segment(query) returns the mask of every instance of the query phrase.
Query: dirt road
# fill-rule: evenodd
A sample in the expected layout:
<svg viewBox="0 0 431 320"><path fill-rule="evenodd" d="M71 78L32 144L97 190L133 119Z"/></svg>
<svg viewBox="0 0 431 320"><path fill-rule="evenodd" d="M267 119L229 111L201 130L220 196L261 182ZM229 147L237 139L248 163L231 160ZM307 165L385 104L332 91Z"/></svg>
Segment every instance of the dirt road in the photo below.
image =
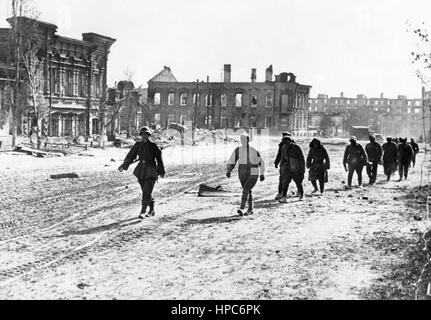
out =
<svg viewBox="0 0 431 320"><path fill-rule="evenodd" d="M377 185L349 191L343 189L346 175L341 166L342 146L327 146L333 162L327 193L323 196L310 196L312 187L305 181L307 197L302 203L292 196L286 205L274 201L278 180L278 170L270 169L266 181L256 186L256 215L244 218L236 217L240 189L235 174L231 180L224 177L224 164L169 166L167 178L159 181L156 193L158 200L156 218L139 222L136 218L139 208L140 190L131 173L121 175L115 171L118 162L102 170L79 171L80 179L55 180L47 179L46 171L26 172L6 171L1 173L0 236L0 299L410 299L414 298L414 286L424 261L421 251L420 234L426 226L425 205L408 193L419 184L420 168L413 169L409 181L384 183L381 170ZM230 193L220 198L199 198L192 192L203 181L211 185L221 185ZM64 170L73 166L64 162Z"/></svg>

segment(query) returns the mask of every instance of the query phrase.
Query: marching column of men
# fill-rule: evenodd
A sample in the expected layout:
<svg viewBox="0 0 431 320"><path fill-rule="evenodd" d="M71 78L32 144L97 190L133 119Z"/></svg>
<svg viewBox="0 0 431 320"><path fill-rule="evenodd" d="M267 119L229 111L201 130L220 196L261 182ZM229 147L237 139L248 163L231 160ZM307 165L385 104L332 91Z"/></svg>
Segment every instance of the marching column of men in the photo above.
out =
<svg viewBox="0 0 431 320"><path fill-rule="evenodd" d="M387 142L381 146L374 135L369 136L370 141L364 149L353 135L350 139L350 143L344 151L343 164L348 176L347 189L351 189L354 172L358 177L358 185L362 189L362 173L365 166L369 179L369 186L376 183L379 164L383 164L385 174L388 182L393 174L398 170L401 181L408 178L409 169L411 164L415 165L419 147L413 139L408 143L406 138L398 138L396 144L391 137L387 137ZM296 185L300 202L304 197L304 189L303 184L306 168L309 172L308 179L314 187L313 194L319 191L322 195L325 190L325 185L328 181L328 171L331 167L329 154L321 141L315 138L311 141L307 158L305 159L303 150L292 138L290 132L284 132L274 164L276 169L280 168L280 177L276 199L281 203L286 203L288 190L292 180ZM139 162L133 173L137 178L142 190L142 207L138 218L155 217L155 201L152 195L155 184L159 177L165 177L165 170L161 151L157 145L149 140L153 132L147 127L143 127L140 132L141 140L136 143L127 155L122 165L117 169L121 172L127 171L132 163ZM265 182L265 163L258 150L250 146L250 137L245 133L240 136L241 146L235 149L227 163L226 175L229 179L237 163L239 163L238 173L240 182L243 190L240 208L237 213L241 216L253 214L253 196L252 191L258 181ZM248 203L248 211L244 210Z"/></svg>
<svg viewBox="0 0 431 320"><path fill-rule="evenodd" d="M369 186L374 185L377 180L379 164L384 166L384 172L389 182L392 175L398 170L400 175L400 182L403 177L407 179L410 165L415 165L416 157L419 152L419 148L412 137L411 143L407 143L407 138L397 138L395 143L391 136L383 146L378 143L374 135L370 135L368 144L364 148L353 135L349 140L350 144L345 149L343 160L343 164L348 176L346 189L351 190L354 173L357 174L359 188L362 188L362 174L365 166L369 181ZM303 184L306 168L309 172L308 179L314 187L312 194L319 192L323 195L325 190L325 184L329 182L328 175L331 165L329 154L319 139L314 138L309 145L310 150L306 159L302 149L292 138L290 132L283 132L282 138L274 164L275 168L279 170L278 194L275 199L282 203L287 203L287 194L292 181L296 184L299 201L304 199L304 189ZM241 216L253 214L253 203L252 190L259 180L264 182L265 165L258 151L249 146L249 140L248 135L242 135L241 140L242 146L234 151L227 166L227 177L231 178L231 173L238 161L240 163L239 176L243 191L241 206L238 212ZM247 212L244 212L247 201L249 207Z"/></svg>

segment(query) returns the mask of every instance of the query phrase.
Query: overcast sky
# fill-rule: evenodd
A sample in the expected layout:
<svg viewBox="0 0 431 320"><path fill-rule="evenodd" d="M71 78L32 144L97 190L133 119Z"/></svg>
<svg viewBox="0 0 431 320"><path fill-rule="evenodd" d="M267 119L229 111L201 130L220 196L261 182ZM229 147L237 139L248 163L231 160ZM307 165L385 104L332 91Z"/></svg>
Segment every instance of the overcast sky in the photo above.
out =
<svg viewBox="0 0 431 320"><path fill-rule="evenodd" d="M205 80L208 74L211 81L220 81L224 64L232 64L232 81L250 81L251 68L257 68L258 81L264 81L266 68L272 63L275 75L284 72L293 72L300 83L313 86L312 97L322 92L336 97L343 91L346 97L362 93L370 97L379 96L382 91L386 97L395 97L401 93L411 98L420 97L420 84L415 75L415 69L410 63L409 53L414 49L414 39L406 30L406 20L418 25L423 21L431 28L431 0L324 0L211 0L121 0L34 0L34 6L41 12L40 19L59 25L58 34L79 39L84 32L94 32L118 39L111 50L108 81L110 85L123 79L126 70L132 71L135 85L146 87L149 79L162 70L164 66L169 66L179 81ZM5 19L9 11L9 0L0 0L0 27L6 27Z"/></svg>

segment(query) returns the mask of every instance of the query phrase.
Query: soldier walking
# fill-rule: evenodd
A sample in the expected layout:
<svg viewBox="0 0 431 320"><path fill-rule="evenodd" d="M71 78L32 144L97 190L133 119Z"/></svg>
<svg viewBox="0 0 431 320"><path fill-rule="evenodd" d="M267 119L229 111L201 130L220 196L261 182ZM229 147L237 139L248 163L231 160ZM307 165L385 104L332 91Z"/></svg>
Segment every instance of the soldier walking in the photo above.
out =
<svg viewBox="0 0 431 320"><path fill-rule="evenodd" d="M413 158L414 152L412 148L407 142L407 138L404 139L401 139L398 148L399 175L400 177L399 181L402 181L403 175L407 181L409 169Z"/></svg>
<svg viewBox="0 0 431 320"><path fill-rule="evenodd" d="M241 146L235 149L230 158L227 165L227 171L226 175L230 180L231 174L237 163L239 163L238 174L239 172L239 179L243 190L240 208L237 212L241 216L253 214L253 199L252 190L255 186L260 178L261 183L265 180L265 163L260 154L257 150L249 145L250 139L248 134L245 133L240 136ZM244 212L247 202L248 204L248 208L247 212Z"/></svg>
<svg viewBox="0 0 431 320"><path fill-rule="evenodd" d="M368 161L367 156L362 146L357 142L357 138L353 135L350 139L350 144L346 148L344 156L343 163L345 169L348 174L348 184L347 189L352 189L352 180L355 171L358 177L358 184L361 189L362 187L362 173L364 165L366 165Z"/></svg>
<svg viewBox="0 0 431 320"><path fill-rule="evenodd" d="M152 134L151 130L147 127L143 127L140 131L140 135L142 140L134 145L126 157L123 164L118 169L120 172L127 171L129 167L135 160L138 157L139 162L133 173L137 178L142 190L142 208L138 219L144 219L144 217L151 217L155 216L155 211L154 209L155 201L152 194L155 184L159 176L163 178L165 174L164 164L162 158L162 153L158 146L149 140L149 138ZM148 207L151 209L146 213Z"/></svg>
<svg viewBox="0 0 431 320"><path fill-rule="evenodd" d="M325 193L324 192L325 185L328 181L328 172L327 172L330 168L330 160L327 151L323 146L320 140L316 139L311 140L310 146L310 150L307 159L306 166L309 170L309 180L312 184L314 188L313 194L319 191L317 184L318 180L321 194Z"/></svg>
<svg viewBox="0 0 431 320"><path fill-rule="evenodd" d="M412 160L413 166L414 168L415 166L417 154L419 153L419 145L416 143L414 138L411 138L410 144L412 148L414 153L413 156Z"/></svg>
<svg viewBox="0 0 431 320"><path fill-rule="evenodd" d="M394 143L391 137L387 137L387 142L382 146L383 154L383 160L384 172L387 177L387 182L389 182L392 175L396 172L398 164L398 148L395 142Z"/></svg>
<svg viewBox="0 0 431 320"><path fill-rule="evenodd" d="M281 155L283 146L286 144L286 140L284 139L291 137L291 134L288 132L283 132L282 135L282 140L280 144L279 145L277 156L274 163L276 169L278 169L279 166L281 162ZM278 194L275 199L275 200L279 200L282 198L283 184L281 168L280 167L279 183L278 190Z"/></svg>
<svg viewBox="0 0 431 320"><path fill-rule="evenodd" d="M286 137L286 144L283 146L281 156L281 168L283 184L282 197L279 201L281 203L287 203L287 194L290 184L293 180L297 186L299 199L302 201L304 196L303 182L305 173L305 160L303 152L300 146L295 143L290 137Z"/></svg>
<svg viewBox="0 0 431 320"><path fill-rule="evenodd" d="M382 157L382 153L383 153L381 145L377 142L376 143L376 138L374 135L370 135L369 140L370 138L370 143L366 145L365 151L366 151L368 157L367 172L368 175L370 180L369 181L369 185L373 185L375 183L377 178L378 166L381 161Z"/></svg>

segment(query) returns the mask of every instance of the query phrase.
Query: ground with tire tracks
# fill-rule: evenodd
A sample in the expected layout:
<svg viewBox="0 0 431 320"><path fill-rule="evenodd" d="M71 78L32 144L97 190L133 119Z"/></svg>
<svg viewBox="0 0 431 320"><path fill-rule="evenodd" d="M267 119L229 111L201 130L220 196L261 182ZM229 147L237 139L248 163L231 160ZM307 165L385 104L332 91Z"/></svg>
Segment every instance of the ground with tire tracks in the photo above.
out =
<svg viewBox="0 0 431 320"><path fill-rule="evenodd" d="M414 299L414 286L424 261L421 251L420 234L425 228L425 205L407 193L419 184L420 168L414 168L408 181L384 183L381 170L377 185L349 191L343 189L346 175L340 163L344 145L327 145L333 162L327 194L321 196L311 196L311 185L305 181L307 198L301 203L292 195L286 205L273 201L278 183L278 171L271 167L264 183L259 183L255 189L256 207L254 216L237 218L239 183L234 173L231 180L224 178L224 163L168 165L168 175L156 185L157 217L140 222L136 218L139 211L140 190L131 173L119 174L115 170L124 154L109 155L94 168L70 159L54 166L59 173L67 169L79 172L80 179L50 180L46 173L52 171L48 165L40 170L19 170L8 163L8 170L1 171L0 238L0 298L6 299ZM199 198L193 193L202 182L223 187L229 193L220 198ZM48 159L53 163L60 160Z"/></svg>

